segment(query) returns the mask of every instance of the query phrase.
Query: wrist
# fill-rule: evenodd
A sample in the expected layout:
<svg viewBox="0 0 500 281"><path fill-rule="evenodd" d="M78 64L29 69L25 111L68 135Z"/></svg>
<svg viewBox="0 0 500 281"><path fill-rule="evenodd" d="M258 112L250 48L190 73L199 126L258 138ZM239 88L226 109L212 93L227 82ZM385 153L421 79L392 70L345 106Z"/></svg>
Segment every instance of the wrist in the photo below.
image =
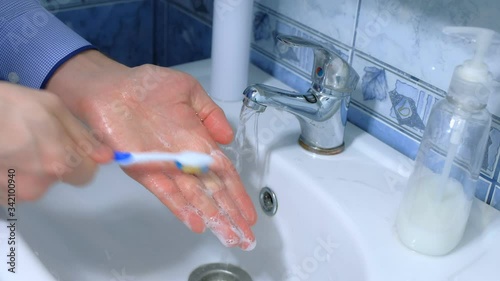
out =
<svg viewBox="0 0 500 281"><path fill-rule="evenodd" d="M96 50L87 50L75 56L60 66L54 73L48 82L46 89L51 92L59 96L72 112L80 118L83 118L85 100L92 99L97 95L105 94L104 90L116 81L120 81L119 76L130 68L112 60Z"/></svg>

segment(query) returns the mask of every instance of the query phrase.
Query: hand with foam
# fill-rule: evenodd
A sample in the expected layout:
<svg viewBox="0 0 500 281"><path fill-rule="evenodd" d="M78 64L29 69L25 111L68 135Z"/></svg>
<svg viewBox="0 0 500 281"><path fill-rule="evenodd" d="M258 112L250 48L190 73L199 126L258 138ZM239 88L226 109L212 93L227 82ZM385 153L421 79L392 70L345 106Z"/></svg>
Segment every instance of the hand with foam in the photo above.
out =
<svg viewBox="0 0 500 281"><path fill-rule="evenodd" d="M113 159L113 153L111 149L103 145L91 135L85 127L70 113L57 96L48 92L38 91L13 85L9 83L0 82L0 115L2 136L0 140L0 169L2 173L0 177L0 204L15 203L7 198L9 183L15 185L15 195L16 203L38 199L47 191L50 185L59 180L75 185L82 185L91 180L97 169L97 164L109 162ZM12 174L11 178L7 174Z"/></svg>
<svg viewBox="0 0 500 281"><path fill-rule="evenodd" d="M256 211L235 169L230 161L219 148L218 144L227 144L232 141L233 132L223 112L209 97L196 80L187 74L169 69L154 66L126 67L106 58L96 51L88 51L75 57L61 67L49 82L48 88L58 94L76 115L80 117L95 130L104 133L104 142L117 151L148 152L152 151L167 152L195 151L210 155L214 160L208 173L193 175L185 173L178 169L173 162L152 162L123 167L125 172L147 188L194 232L203 232L208 226L225 246L238 246L248 251L255 246L255 238L251 228L256 222Z"/></svg>

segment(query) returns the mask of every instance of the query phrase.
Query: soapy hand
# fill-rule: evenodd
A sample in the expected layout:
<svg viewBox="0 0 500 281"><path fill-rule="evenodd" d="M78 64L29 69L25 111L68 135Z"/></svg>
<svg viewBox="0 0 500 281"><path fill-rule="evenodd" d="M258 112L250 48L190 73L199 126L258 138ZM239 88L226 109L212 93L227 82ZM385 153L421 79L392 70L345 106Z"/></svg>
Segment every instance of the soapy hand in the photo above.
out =
<svg viewBox="0 0 500 281"><path fill-rule="evenodd" d="M171 163L138 164L124 169L127 174L146 187L184 223L194 232L203 232L208 226L225 246L238 246L248 251L255 246L255 238L250 227L256 223L256 213L252 203L237 173L229 159L222 153L217 144L227 144L232 141L233 133L222 110L211 100L196 80L187 74L165 68L149 65L132 68L128 68L104 58L93 50L75 58L85 66L85 59L102 64L88 77L80 76L82 83L74 81L86 90L79 95L77 89L65 89L64 82L71 70L73 61L63 66L48 85L57 90L73 111L90 125L93 129L104 133L104 142L116 150L140 152L145 151L161 151L176 152L188 150L203 152L211 155L215 160L208 173L198 176L182 173ZM74 93L65 95L66 90Z"/></svg>
<svg viewBox="0 0 500 281"><path fill-rule="evenodd" d="M103 145L93 137L83 125L73 116L56 95L46 92L36 91L7 83L0 82L0 108L1 116L0 120L2 133L0 140L0 170L4 172L0 176L0 204L14 203L12 199L7 202L8 185L15 186L15 203L22 201L30 201L40 198L54 182L61 180L74 185L81 185L91 180L97 169L97 164L111 161L113 156L111 149ZM7 174L8 170L15 171L10 179Z"/></svg>

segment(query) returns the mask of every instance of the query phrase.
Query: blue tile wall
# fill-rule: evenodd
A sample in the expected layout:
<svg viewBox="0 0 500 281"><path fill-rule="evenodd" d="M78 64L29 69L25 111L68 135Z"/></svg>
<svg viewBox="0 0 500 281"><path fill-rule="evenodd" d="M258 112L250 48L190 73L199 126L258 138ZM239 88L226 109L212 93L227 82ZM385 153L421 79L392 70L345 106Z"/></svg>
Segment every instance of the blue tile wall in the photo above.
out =
<svg viewBox="0 0 500 281"><path fill-rule="evenodd" d="M83 37L99 48L100 51L114 59L129 66L135 66L147 63L154 63L153 46L154 27L153 18L153 0L123 1L71 0L72 1L47 0L44 5L50 10L62 21Z"/></svg>
<svg viewBox="0 0 500 281"><path fill-rule="evenodd" d="M169 2L175 4L179 7L183 8L187 11L192 14L197 18L206 22L210 23L212 19L213 15L213 6L214 0L169 0Z"/></svg>
<svg viewBox="0 0 500 281"><path fill-rule="evenodd" d="M457 42L450 40L441 34L442 27L449 25L464 25L485 27L500 31L500 21L495 20L500 11L500 2L493 0L470 1L454 0L432 0L414 1L392 0L365 0L359 1L337 0L255 0L251 59L254 64L301 92L307 88L313 56L310 51L302 49L284 49L276 44L275 35L279 33L293 34L318 41L348 59L361 77L357 90L353 95L348 117L350 121L411 158L415 157L432 106L445 95L454 66L466 59L472 53L470 46L457 46ZM500 209L500 190L497 181L500 168L498 164L500 144L500 118L494 117L476 196L480 199ZM170 0L201 23L209 23L212 11L201 14L193 4L204 1L192 1ZM500 48L496 48L489 54L488 61L496 79L500 81Z"/></svg>
<svg viewBox="0 0 500 281"><path fill-rule="evenodd" d="M154 52L154 63L158 65L166 66L167 57L166 57L168 45L167 35L168 21L168 10L169 4L165 1L161 0L159 1L155 1L155 15L155 31L153 44Z"/></svg>
<svg viewBox="0 0 500 281"><path fill-rule="evenodd" d="M167 3L159 0L160 7L158 13L163 14L164 20L160 18L156 20L162 20L164 25L161 27L161 33L156 36L158 43L157 53L158 59L156 63L163 66L170 66L203 59L209 58L211 54L211 45L212 31L210 23L201 20L210 16L203 1L192 1L202 3L198 5L191 5L191 10L176 3ZM200 17L201 11L206 11L205 15Z"/></svg>

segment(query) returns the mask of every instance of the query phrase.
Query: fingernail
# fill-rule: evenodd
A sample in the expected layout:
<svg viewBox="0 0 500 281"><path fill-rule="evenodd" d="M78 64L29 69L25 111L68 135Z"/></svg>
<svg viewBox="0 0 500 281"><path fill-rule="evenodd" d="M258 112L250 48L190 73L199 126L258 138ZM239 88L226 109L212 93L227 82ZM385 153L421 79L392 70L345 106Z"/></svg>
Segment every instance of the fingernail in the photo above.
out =
<svg viewBox="0 0 500 281"><path fill-rule="evenodd" d="M251 251L255 249L257 243L255 239L254 241L248 242L249 241L245 241L240 244L240 248L245 251Z"/></svg>
<svg viewBox="0 0 500 281"><path fill-rule="evenodd" d="M235 235L229 235L229 237L223 237L225 236L221 233L213 229L211 229L213 233L225 247L234 247L240 244L240 238Z"/></svg>

